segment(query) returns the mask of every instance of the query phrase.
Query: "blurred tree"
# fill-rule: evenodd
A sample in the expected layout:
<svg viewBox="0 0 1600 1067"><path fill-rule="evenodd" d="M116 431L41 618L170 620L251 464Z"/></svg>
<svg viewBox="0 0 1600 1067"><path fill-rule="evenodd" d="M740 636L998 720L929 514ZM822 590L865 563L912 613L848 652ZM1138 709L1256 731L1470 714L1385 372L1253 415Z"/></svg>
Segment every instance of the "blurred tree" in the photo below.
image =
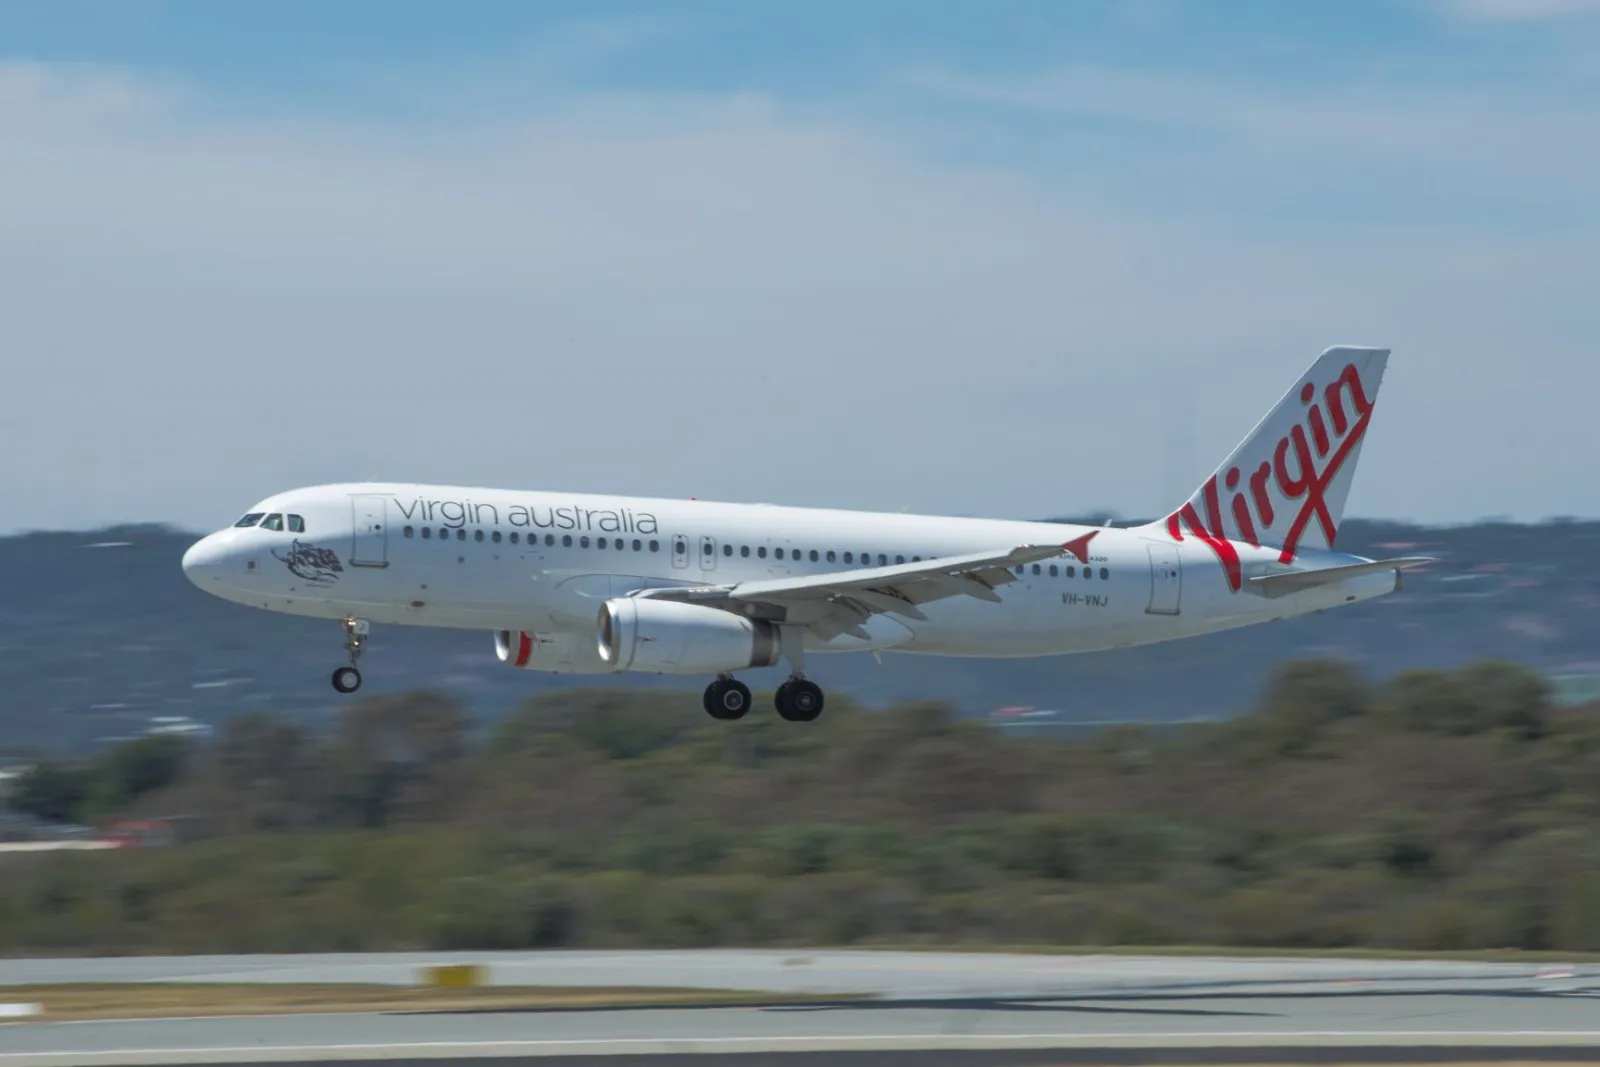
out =
<svg viewBox="0 0 1600 1067"><path fill-rule="evenodd" d="M1365 715L1373 709L1373 693L1353 667L1340 661L1320 659L1291 662L1280 669L1269 685L1253 716L1256 724L1277 753L1290 756L1305 755L1324 731L1335 724Z"/></svg>
<svg viewBox="0 0 1600 1067"><path fill-rule="evenodd" d="M14 810L49 822L73 822L82 818L84 806L89 796L92 781L83 769L52 762L43 762L33 766L18 779L10 793L9 806Z"/></svg>
<svg viewBox="0 0 1600 1067"><path fill-rule="evenodd" d="M91 803L96 811L107 812L116 811L147 795L174 786L185 775L192 753L191 741L177 735L156 735L120 743L109 749L91 768Z"/></svg>

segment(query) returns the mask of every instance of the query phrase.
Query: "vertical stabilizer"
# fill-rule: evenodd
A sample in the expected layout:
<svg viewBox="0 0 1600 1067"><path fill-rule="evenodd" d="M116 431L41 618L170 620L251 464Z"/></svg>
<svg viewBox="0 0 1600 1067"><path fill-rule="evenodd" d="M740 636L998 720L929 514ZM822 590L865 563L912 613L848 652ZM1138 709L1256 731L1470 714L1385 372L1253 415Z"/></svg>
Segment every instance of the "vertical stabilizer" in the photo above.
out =
<svg viewBox="0 0 1600 1067"><path fill-rule="evenodd" d="M1237 555L1227 541L1280 549L1280 561L1291 562L1301 548L1333 548L1390 350L1343 346L1327 349L1225 461L1180 508L1160 522L1175 540L1196 539L1209 544L1223 562L1234 590L1242 584Z"/></svg>

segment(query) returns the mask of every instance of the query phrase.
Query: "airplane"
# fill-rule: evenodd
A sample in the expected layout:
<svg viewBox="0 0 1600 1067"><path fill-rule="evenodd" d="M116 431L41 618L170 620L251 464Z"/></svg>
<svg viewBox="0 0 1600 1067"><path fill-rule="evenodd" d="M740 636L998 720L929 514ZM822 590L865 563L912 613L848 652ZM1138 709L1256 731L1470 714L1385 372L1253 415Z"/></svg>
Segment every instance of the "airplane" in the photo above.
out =
<svg viewBox="0 0 1600 1067"><path fill-rule="evenodd" d="M787 664L790 673L775 692L776 711L788 721L814 721L825 707L825 692L805 674L809 653L883 652L1001 658L1075 654L1186 638L1311 613L1393 593L1406 569L1435 561L1424 556L1371 560L1332 548L1391 350L1340 345L1326 350L1188 501L1157 521L1124 527L878 513L703 501L378 482L320 485L274 495L186 550L182 570L200 590L253 608L340 621L349 662L332 673L333 688L348 695L363 684L357 664L375 624L480 629L492 634L497 659L509 667L572 674L710 675L703 706L714 719L738 720L751 708L752 692L736 673Z"/></svg>

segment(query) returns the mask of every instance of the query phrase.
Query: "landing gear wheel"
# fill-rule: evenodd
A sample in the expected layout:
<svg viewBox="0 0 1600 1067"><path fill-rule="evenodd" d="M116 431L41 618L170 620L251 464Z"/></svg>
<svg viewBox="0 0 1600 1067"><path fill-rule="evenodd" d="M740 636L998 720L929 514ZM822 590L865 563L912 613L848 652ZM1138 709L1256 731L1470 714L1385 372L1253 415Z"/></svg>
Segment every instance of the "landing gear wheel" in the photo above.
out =
<svg viewBox="0 0 1600 1067"><path fill-rule="evenodd" d="M348 616L341 621L341 626L345 634L345 647L350 659L350 665L336 669L332 675L332 683L335 690L343 694L352 693L359 689L362 683L362 675L355 665L364 649L365 639L370 630L370 625L366 620Z"/></svg>
<svg viewBox="0 0 1600 1067"><path fill-rule="evenodd" d="M775 696L775 703L780 716L788 721L805 722L814 721L821 713L825 704L824 692L816 684L802 678L793 678L780 685Z"/></svg>
<svg viewBox="0 0 1600 1067"><path fill-rule="evenodd" d="M752 702L751 692L747 686L733 678L719 678L708 686L704 693L703 703L705 710L714 718L727 721L741 719L748 711Z"/></svg>
<svg viewBox="0 0 1600 1067"><path fill-rule="evenodd" d="M362 677L360 671L353 666L344 666L336 669L332 675L332 684L335 690L344 694L352 693L358 690L362 683Z"/></svg>

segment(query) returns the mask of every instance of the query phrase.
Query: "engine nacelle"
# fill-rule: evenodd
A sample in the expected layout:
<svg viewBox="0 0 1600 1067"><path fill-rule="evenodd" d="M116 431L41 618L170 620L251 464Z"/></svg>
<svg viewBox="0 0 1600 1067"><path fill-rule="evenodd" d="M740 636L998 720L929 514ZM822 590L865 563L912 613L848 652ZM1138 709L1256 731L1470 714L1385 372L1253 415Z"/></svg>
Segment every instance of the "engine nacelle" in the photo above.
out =
<svg viewBox="0 0 1600 1067"><path fill-rule="evenodd" d="M498 631L495 635L495 651L500 662L516 668L569 674L612 674L615 669L600 659L593 642L587 635L573 632L531 633L520 631Z"/></svg>
<svg viewBox="0 0 1600 1067"><path fill-rule="evenodd" d="M778 628L770 622L750 619L714 608L672 601L623 597L606 601L599 614L597 647L599 657L614 670L627 670L660 674L714 674L747 668L772 666L778 662L781 652Z"/></svg>

